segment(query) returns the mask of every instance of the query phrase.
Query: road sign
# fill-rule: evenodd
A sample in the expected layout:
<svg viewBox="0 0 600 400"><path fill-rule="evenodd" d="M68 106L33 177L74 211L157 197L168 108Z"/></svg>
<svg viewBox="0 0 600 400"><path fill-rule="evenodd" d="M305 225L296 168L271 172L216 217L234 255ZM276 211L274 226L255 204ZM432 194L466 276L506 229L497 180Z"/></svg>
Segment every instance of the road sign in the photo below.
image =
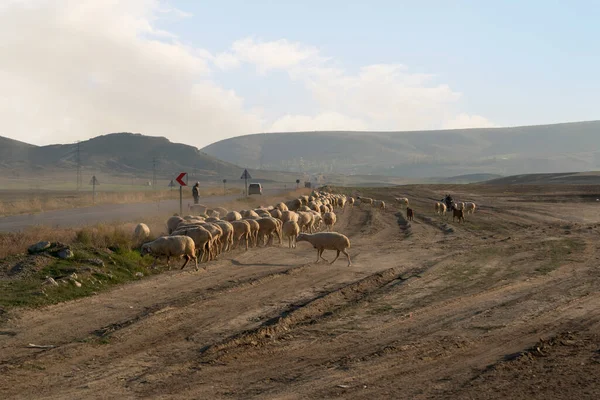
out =
<svg viewBox="0 0 600 400"><path fill-rule="evenodd" d="M174 180L171 180L169 184L168 183L168 187L172 188L176 186L174 182Z"/></svg>
<svg viewBox="0 0 600 400"><path fill-rule="evenodd" d="M245 169L240 179L252 179L252 178L250 174L247 169Z"/></svg>
<svg viewBox="0 0 600 400"><path fill-rule="evenodd" d="M245 195L248 196L248 182L247 184L248 179L252 179L252 178L247 169L245 169L241 177L241 179L244 179L245 181Z"/></svg>
<svg viewBox="0 0 600 400"><path fill-rule="evenodd" d="M223 181L223 183L227 183L227 179L223 179L222 183Z"/></svg>
<svg viewBox="0 0 600 400"><path fill-rule="evenodd" d="M181 172L175 180L181 185L179 186L187 186L187 185L183 180L183 178L188 174L185 172Z"/></svg>

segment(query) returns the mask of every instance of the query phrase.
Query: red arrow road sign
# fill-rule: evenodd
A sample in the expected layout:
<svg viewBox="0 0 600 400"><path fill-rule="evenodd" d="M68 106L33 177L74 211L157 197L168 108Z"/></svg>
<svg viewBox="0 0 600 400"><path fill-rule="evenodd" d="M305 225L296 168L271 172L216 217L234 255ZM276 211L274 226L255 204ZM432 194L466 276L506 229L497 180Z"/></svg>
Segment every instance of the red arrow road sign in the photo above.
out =
<svg viewBox="0 0 600 400"><path fill-rule="evenodd" d="M183 172L181 173L180 173L176 179L177 182L182 186L187 186L187 184L182 180L185 176L188 173Z"/></svg>

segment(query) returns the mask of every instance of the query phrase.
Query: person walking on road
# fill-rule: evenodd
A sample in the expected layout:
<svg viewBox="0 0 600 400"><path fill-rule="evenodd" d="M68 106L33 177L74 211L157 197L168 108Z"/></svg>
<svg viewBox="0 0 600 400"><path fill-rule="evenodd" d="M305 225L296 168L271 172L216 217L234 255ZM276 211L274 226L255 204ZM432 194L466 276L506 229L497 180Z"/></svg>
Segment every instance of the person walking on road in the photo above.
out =
<svg viewBox="0 0 600 400"><path fill-rule="evenodd" d="M194 201L194 204L199 204L199 182L195 182L197 183L193 186L192 193Z"/></svg>

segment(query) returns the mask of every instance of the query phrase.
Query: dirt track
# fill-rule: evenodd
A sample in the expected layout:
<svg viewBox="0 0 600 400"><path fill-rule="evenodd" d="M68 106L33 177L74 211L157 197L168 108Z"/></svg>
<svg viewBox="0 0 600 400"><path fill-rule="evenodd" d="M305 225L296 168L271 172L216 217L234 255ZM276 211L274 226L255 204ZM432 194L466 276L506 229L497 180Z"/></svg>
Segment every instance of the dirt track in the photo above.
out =
<svg viewBox="0 0 600 400"><path fill-rule="evenodd" d="M105 222L128 220L133 220L137 218L147 218L153 216L168 215L179 211L179 200L168 200L159 202L124 204L107 204L87 207L41 212L41 213L0 217L0 232L13 232L39 225L45 225L53 228L64 227L76 227ZM240 196L229 195L231 196L215 196L202 198L201 204L212 205L233 201ZM265 189L265 194L277 194L286 190L278 187L278 189ZM191 201L185 198L182 205L186 210Z"/></svg>
<svg viewBox="0 0 600 400"><path fill-rule="evenodd" d="M21 313L0 327L0 398L9 398L249 398L272 399L327 398L377 399L381 398L574 399L600 399L600 247L600 205L569 193L513 193L493 192L454 194L458 199L475 200L482 207L462 225L442 221L432 213L432 201L444 194L424 188L411 188L406 191L375 192L380 199L407 194L418 216L408 225L396 208L383 212L353 209L339 215L337 230L351 237L353 267L340 260L334 265L314 264L315 251L304 242L295 251L282 246L226 254L220 261L208 264L208 271L171 271L89 298ZM27 343L58 346L49 350L27 349ZM552 200L570 202L561 207Z"/></svg>

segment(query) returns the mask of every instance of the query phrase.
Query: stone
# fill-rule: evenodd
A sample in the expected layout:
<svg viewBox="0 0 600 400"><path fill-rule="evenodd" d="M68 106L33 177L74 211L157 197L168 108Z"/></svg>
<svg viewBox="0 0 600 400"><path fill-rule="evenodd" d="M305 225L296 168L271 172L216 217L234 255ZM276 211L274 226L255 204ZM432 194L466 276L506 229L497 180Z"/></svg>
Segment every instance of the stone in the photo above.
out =
<svg viewBox="0 0 600 400"><path fill-rule="evenodd" d="M100 267L104 267L105 266L104 261L98 258L93 258L95 259L89 259L85 261L85 263L96 266Z"/></svg>
<svg viewBox="0 0 600 400"><path fill-rule="evenodd" d="M75 286L77 287L81 287L83 285L80 282L74 279L72 281Z"/></svg>
<svg viewBox="0 0 600 400"><path fill-rule="evenodd" d="M68 259L73 257L74 255L72 251L68 248L67 248L60 250L57 254L58 257L62 259Z"/></svg>
<svg viewBox="0 0 600 400"><path fill-rule="evenodd" d="M60 285L51 277L47 277L45 281L44 280L43 285L58 286Z"/></svg>
<svg viewBox="0 0 600 400"><path fill-rule="evenodd" d="M136 272L135 276L137 277L141 277L140 278L144 276L145 275L141 272Z"/></svg>
<svg viewBox="0 0 600 400"><path fill-rule="evenodd" d="M38 253L48 249L51 245L51 243L47 241L41 241L37 243L32 245L28 248L28 253L33 254Z"/></svg>

